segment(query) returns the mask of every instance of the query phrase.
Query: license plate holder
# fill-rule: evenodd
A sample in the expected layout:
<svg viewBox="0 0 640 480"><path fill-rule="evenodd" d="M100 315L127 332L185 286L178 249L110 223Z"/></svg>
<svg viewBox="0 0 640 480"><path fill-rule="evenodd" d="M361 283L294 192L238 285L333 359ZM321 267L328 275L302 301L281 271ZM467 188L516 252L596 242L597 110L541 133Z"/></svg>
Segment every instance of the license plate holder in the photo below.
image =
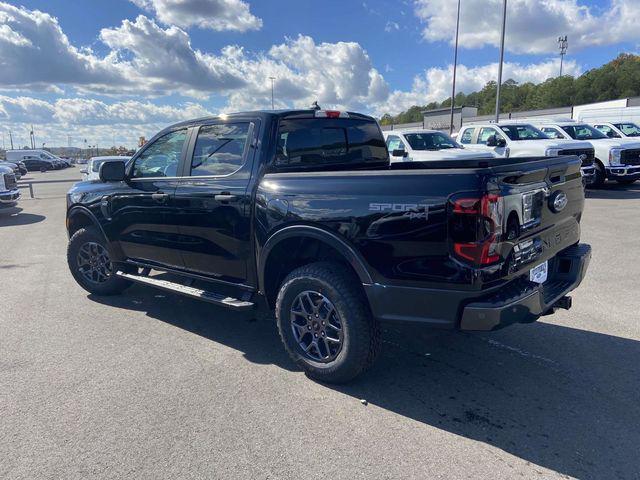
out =
<svg viewBox="0 0 640 480"><path fill-rule="evenodd" d="M530 281L540 284L544 283L548 277L548 260L542 263L531 269L529 273Z"/></svg>

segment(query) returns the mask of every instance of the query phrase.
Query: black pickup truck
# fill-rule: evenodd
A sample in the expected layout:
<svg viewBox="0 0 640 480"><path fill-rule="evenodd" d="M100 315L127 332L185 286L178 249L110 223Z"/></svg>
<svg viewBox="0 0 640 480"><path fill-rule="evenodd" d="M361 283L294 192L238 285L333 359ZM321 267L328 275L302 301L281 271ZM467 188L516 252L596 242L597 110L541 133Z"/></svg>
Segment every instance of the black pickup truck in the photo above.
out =
<svg viewBox="0 0 640 480"><path fill-rule="evenodd" d="M279 333L290 356L310 377L329 382L344 382L356 377L372 363L380 347L380 322L416 322L429 327L468 330L494 330L515 322L533 322L541 316L572 305L567 293L580 285L591 256L591 246L579 243L584 193L578 157L417 162L390 166L388 151L376 120L358 113L312 110L241 113L183 122L161 131L128 162L103 163L99 182L78 182L67 195L68 265L77 282L91 294L116 295L135 282L190 296L232 309L249 310L263 305L275 310Z"/></svg>

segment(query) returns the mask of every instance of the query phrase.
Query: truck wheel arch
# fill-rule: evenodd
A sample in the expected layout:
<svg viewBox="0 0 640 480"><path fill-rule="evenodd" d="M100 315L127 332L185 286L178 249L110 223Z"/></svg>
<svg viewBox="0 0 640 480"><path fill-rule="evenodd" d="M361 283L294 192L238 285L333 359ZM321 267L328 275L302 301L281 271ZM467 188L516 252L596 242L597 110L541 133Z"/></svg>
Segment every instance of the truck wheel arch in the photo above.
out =
<svg viewBox="0 0 640 480"><path fill-rule="evenodd" d="M68 236L71 237L75 232L81 228L89 226L95 226L102 234L105 238L107 238L103 229L96 217L89 209L79 206L75 206L67 213L67 228Z"/></svg>
<svg viewBox="0 0 640 480"><path fill-rule="evenodd" d="M282 269L275 268L282 263L280 252L290 252L289 247L303 245L319 247L327 253L338 255L341 262L350 267L362 284L369 284L373 281L364 261L356 250L346 241L334 233L318 227L305 225L287 226L271 235L264 245L259 254L258 263L258 281L259 289L266 297L269 306L275 305L275 298L280 283L292 269L313 261L323 260L309 257L308 261L304 261L305 257L301 256L302 263L295 262L296 257L288 257L293 261Z"/></svg>

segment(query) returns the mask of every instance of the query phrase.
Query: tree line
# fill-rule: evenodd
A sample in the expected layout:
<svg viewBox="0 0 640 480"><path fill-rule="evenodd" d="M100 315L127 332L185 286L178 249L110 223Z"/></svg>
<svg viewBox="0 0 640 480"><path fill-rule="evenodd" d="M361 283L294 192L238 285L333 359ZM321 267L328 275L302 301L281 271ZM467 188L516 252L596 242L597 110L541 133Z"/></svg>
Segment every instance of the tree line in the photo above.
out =
<svg viewBox="0 0 640 480"><path fill-rule="evenodd" d="M602 66L588 71L576 78L568 75L549 79L539 84L528 82L520 84L512 79L505 81L501 88L501 112L513 112L570 106L636 96L640 96L640 56L629 54L620 54L617 58ZM461 93L456 94L454 105L477 107L479 116L495 112L496 90L496 81L490 81L481 90L467 94ZM416 122L423 121L422 111L452 106L450 97L441 102L432 102L425 105L415 105L395 116L388 114L382 116L381 121L382 125Z"/></svg>

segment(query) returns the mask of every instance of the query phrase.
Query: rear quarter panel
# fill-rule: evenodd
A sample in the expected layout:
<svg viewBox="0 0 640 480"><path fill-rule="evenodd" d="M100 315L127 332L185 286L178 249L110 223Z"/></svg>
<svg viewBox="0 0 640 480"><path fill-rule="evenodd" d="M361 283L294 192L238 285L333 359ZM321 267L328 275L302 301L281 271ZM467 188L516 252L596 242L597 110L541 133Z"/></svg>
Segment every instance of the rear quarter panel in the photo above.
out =
<svg viewBox="0 0 640 480"><path fill-rule="evenodd" d="M469 285L473 279L449 257L447 237L446 205L449 195L457 191L476 191L481 179L474 169L434 170L345 172L281 173L265 175L258 186L255 205L256 235L259 247L278 230L291 225L313 225L337 234L353 246L369 270L375 283L441 287L443 282Z"/></svg>

